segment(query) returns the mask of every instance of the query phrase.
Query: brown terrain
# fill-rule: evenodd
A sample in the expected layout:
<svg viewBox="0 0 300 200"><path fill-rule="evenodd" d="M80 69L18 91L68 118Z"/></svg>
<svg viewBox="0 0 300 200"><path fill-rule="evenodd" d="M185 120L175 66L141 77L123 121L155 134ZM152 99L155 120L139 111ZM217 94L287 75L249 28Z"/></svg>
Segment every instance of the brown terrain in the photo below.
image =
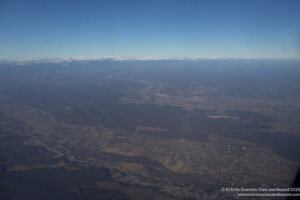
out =
<svg viewBox="0 0 300 200"><path fill-rule="evenodd" d="M129 62L104 61L92 63L36 64L28 64L24 66L13 66L3 65L0 69L0 160L1 167L0 182L0 197L15 199L26 196L31 199L147 199L151 200L168 199L236 199L236 193L221 191L223 187L253 188L290 187L299 165L300 155L298 148L300 141L300 84L298 78L300 74L298 63L280 63L273 66L273 62L264 61L263 68L260 61L247 63L251 61L225 61L224 67L210 61L184 62Z"/></svg>

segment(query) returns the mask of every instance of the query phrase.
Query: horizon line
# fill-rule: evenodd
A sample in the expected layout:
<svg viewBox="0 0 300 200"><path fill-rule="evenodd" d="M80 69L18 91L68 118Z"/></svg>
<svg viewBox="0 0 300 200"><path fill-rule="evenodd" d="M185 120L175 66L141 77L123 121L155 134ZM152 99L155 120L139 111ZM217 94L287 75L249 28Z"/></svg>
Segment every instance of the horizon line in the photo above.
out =
<svg viewBox="0 0 300 200"><path fill-rule="evenodd" d="M213 57L197 56L175 57L154 57L150 56L140 57L132 57L110 56L93 57L77 56L71 56L69 57L64 57L44 58L22 59L0 59L0 62L11 63L21 64L40 63L67 63L75 61L87 61L85 62L92 61L103 61L107 60L116 61L173 61L171 60L178 61L193 61L214 60L300 60L300 58L270 58L248 57L223 58Z"/></svg>

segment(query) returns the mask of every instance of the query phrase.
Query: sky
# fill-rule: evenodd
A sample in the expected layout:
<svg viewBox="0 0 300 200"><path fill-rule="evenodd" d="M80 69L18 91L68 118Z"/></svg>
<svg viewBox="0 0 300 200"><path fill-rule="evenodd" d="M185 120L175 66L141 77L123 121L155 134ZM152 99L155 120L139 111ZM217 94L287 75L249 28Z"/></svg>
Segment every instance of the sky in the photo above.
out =
<svg viewBox="0 0 300 200"><path fill-rule="evenodd" d="M300 0L210 0L204 1L196 0L52 0L0 0L0 59L34 59L76 57L98 58L110 56L115 57L135 57L164 58L187 57L224 58L300 58Z"/></svg>

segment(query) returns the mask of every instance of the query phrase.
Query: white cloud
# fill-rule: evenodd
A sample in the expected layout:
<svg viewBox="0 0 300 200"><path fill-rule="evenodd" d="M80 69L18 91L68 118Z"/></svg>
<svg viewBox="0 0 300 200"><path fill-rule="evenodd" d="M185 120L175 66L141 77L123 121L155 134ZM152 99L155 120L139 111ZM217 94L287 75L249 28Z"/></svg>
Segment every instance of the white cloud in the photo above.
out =
<svg viewBox="0 0 300 200"><path fill-rule="evenodd" d="M80 56L76 56L78 57L69 57L57 58L37 59L32 59L12 60L0 60L0 62L3 62L13 64L23 65L27 64L48 63L69 63L74 61L78 62L99 61L107 60L118 61L151 61L176 60L181 61L179 60L185 61L183 60L189 61L214 60L220 59L222 58L213 57L197 56L177 57L154 57L150 56L142 57L131 57L111 56L90 57ZM237 58L240 59L255 59L251 57L246 57L244 58ZM234 59L238 59L236 58L231 58Z"/></svg>

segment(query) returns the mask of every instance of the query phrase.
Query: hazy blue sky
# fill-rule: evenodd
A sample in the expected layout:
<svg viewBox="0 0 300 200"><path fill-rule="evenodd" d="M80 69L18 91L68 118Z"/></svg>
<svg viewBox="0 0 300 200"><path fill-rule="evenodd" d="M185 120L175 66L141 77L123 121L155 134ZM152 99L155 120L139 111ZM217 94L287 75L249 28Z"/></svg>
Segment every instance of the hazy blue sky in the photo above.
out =
<svg viewBox="0 0 300 200"><path fill-rule="evenodd" d="M30 59L77 56L96 57L106 56L139 57L151 56L156 57L185 57L190 56L228 58L243 58L247 57L264 58L300 58L300 0L221 0L217 1L209 0L205 1L197 0L141 0L137 1L127 0L81 0L50 0L46 1L18 0L0 0L0 59Z"/></svg>

